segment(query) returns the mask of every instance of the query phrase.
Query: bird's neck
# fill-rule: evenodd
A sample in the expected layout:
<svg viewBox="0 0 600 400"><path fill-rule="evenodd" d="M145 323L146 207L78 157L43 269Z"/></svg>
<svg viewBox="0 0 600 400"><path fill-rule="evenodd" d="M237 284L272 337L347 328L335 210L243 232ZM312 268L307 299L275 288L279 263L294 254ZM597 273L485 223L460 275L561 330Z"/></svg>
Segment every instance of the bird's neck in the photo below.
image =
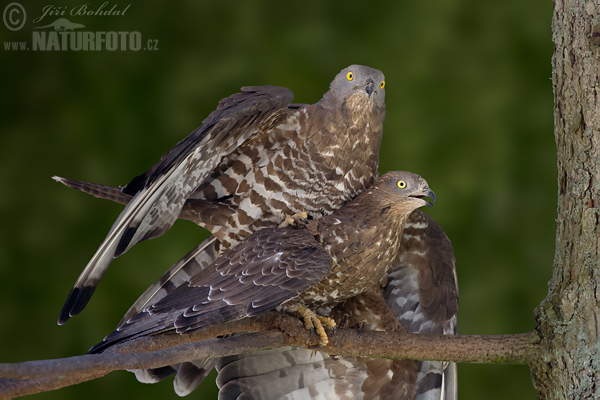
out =
<svg viewBox="0 0 600 400"><path fill-rule="evenodd" d="M340 179L344 181L345 191L348 195L347 200L350 200L369 187L376 180L383 129L383 118L385 114L385 108L374 108L370 105L361 108L354 101L354 107L348 108L348 102L344 102L335 109L329 109L319 104L312 107L313 121L317 121L317 125L307 139L306 145L315 150L314 158L319 160L321 166L332 170L334 178L329 179Z"/></svg>

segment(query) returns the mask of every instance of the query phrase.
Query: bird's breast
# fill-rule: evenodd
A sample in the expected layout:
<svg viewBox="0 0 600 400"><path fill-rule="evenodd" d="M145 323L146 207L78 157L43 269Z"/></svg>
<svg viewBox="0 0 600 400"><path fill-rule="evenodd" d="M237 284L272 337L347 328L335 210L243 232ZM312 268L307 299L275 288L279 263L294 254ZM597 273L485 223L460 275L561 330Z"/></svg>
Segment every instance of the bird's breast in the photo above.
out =
<svg viewBox="0 0 600 400"><path fill-rule="evenodd" d="M369 229L363 226L359 229L349 229L341 223L339 229L329 228L324 247L332 256L334 263L331 272L319 283L300 295L298 301L308 306L317 307L335 304L364 292L379 282L385 275L398 255L399 244L401 235L401 228L383 225L379 226L373 226Z"/></svg>

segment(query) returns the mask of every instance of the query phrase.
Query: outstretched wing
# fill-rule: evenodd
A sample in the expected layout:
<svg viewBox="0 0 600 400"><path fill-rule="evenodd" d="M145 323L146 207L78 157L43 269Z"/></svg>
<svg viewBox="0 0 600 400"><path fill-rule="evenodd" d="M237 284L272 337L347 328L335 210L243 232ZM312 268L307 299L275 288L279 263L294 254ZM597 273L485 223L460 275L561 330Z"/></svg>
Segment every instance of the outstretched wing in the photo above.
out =
<svg viewBox="0 0 600 400"><path fill-rule="evenodd" d="M256 232L219 258L212 264L169 293L159 301L151 305L122 324L100 343L92 348L89 352L100 352L110 345L129 339L168 330L184 333L202 329L232 320L255 315L272 309L318 282L331 270L333 262L331 257L307 230L289 228L267 228Z"/></svg>
<svg viewBox="0 0 600 400"><path fill-rule="evenodd" d="M284 88L270 86L242 88L242 92L221 100L217 109L207 117L201 126L162 157L161 161L144 174L135 178L123 190L124 194L133 196L114 224L104 240L77 280L66 301L60 314L58 323L63 324L71 317L82 311L91 297L99 281L113 260L138 242L158 236L167 231L178 217L185 202L190 195L215 167L223 157L227 156L241 144L259 132L267 130L278 123L293 97L292 92Z"/></svg>
<svg viewBox="0 0 600 400"><path fill-rule="evenodd" d="M354 358L333 359L326 354L303 349L287 348L228 357L218 361L220 398L275 399L314 399L318 398L337 399L381 399L456 400L456 364L449 363L421 361ZM453 251L449 240L434 219L417 210L410 217L404 229L400 256L390 271L386 287L382 290L370 291L340 304L334 311L334 316L348 315L351 324L361 320L366 330L393 329L399 323L409 332L456 334L456 317L458 302L458 292Z"/></svg>

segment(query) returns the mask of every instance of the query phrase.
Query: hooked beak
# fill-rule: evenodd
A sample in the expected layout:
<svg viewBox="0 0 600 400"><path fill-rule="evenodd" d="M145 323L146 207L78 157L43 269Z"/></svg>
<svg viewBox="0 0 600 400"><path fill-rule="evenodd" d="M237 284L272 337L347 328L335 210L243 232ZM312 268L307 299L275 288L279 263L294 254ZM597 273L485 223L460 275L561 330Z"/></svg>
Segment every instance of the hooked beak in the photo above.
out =
<svg viewBox="0 0 600 400"><path fill-rule="evenodd" d="M418 198L422 200L427 206L432 207L434 206L437 200L437 198L435 194L432 190L427 187L425 187L422 194L414 195L409 196L409 197ZM427 200L424 199L429 198L433 200L433 203Z"/></svg>
<svg viewBox="0 0 600 400"><path fill-rule="evenodd" d="M368 78L366 82L366 86L365 89L369 97L370 97L373 92L374 88L374 81L370 78Z"/></svg>

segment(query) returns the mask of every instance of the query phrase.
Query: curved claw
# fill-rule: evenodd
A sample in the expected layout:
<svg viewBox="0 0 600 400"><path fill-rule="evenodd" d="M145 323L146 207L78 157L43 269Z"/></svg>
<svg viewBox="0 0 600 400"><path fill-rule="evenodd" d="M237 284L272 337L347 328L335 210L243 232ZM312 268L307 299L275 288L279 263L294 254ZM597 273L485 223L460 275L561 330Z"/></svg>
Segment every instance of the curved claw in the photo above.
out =
<svg viewBox="0 0 600 400"><path fill-rule="evenodd" d="M312 332L316 331L320 338L320 346L322 347L326 346L329 342L324 326L333 331L337 325L333 319L321 316L318 315L308 308L303 306L299 306L297 311L300 315L303 320L306 329Z"/></svg>
<svg viewBox="0 0 600 400"><path fill-rule="evenodd" d="M289 226L299 227L299 222L305 223L304 224L308 223L308 215L307 213L303 211L304 212L299 212L286 218L286 219L277 226L281 228Z"/></svg>

